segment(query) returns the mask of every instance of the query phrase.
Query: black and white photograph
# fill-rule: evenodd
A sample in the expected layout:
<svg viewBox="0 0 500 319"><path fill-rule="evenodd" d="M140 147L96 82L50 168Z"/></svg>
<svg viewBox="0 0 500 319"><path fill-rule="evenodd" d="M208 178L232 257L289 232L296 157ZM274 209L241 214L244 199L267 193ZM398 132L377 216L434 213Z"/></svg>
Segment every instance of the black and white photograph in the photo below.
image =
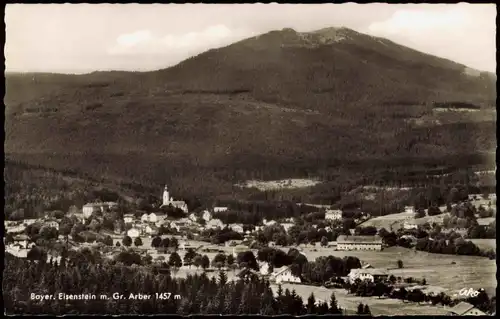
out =
<svg viewBox="0 0 500 319"><path fill-rule="evenodd" d="M285 4L273 3L244 4L5 4L4 185L4 263L2 288L5 315L215 315L462 316L496 316L496 129L496 10L495 3L415 4L375 3Z"/></svg>

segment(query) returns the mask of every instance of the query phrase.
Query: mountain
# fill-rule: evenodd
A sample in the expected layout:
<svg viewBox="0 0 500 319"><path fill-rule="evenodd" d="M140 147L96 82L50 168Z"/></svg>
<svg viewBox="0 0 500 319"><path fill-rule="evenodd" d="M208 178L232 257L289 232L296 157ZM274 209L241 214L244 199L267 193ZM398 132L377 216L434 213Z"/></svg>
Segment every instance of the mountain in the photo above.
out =
<svg viewBox="0 0 500 319"><path fill-rule="evenodd" d="M11 159L100 176L153 183L174 179L187 185L201 175L200 170L211 172L210 184L241 178L313 175L348 165L366 168L399 165L451 165L450 158L458 165L470 165L464 158L494 150L496 122L496 78L493 74L472 70L463 65L413 50L385 39L370 36L345 28L329 28L303 34L290 29L274 31L200 54L169 68L152 72L98 72L82 75L42 74L6 74L6 132L5 151ZM471 112L448 111L449 107Z"/></svg>

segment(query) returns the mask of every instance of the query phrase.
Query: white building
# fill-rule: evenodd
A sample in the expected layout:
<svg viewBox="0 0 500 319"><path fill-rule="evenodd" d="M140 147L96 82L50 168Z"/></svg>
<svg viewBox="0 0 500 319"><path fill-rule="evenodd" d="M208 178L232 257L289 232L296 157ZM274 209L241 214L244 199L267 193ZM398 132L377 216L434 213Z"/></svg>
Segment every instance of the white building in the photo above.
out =
<svg viewBox="0 0 500 319"><path fill-rule="evenodd" d="M154 213L150 213L152 214L149 214L148 218L148 222L153 223L159 222L158 221L158 216Z"/></svg>
<svg viewBox="0 0 500 319"><path fill-rule="evenodd" d="M416 223L409 221L405 221L403 225L403 228L407 230L414 229L418 229L418 225Z"/></svg>
<svg viewBox="0 0 500 319"><path fill-rule="evenodd" d="M149 226L146 226L145 230L147 234L153 236L153 235L157 235L158 233L158 228L156 226L152 225L147 225Z"/></svg>
<svg viewBox="0 0 500 319"><path fill-rule="evenodd" d="M210 229L214 229L219 227L220 228L224 228L224 223L219 219L213 219L207 222L205 227Z"/></svg>
<svg viewBox="0 0 500 319"><path fill-rule="evenodd" d="M276 283L278 284L283 283L300 283L301 279L298 277L293 275L290 267L288 266L284 266L278 269L277 269L271 274L270 279Z"/></svg>
<svg viewBox="0 0 500 319"><path fill-rule="evenodd" d="M191 213L188 218L192 221L195 222L197 221L197 217L196 214L192 213Z"/></svg>
<svg viewBox="0 0 500 319"><path fill-rule="evenodd" d="M223 212L228 210L228 207L214 207L213 210L215 212Z"/></svg>
<svg viewBox="0 0 500 319"><path fill-rule="evenodd" d="M124 214L123 217L124 223L128 224L133 222L134 221L134 217L136 217L132 214Z"/></svg>
<svg viewBox="0 0 500 319"><path fill-rule="evenodd" d="M27 226L32 224L36 222L38 220L34 219L25 219L24 222L25 225Z"/></svg>
<svg viewBox="0 0 500 319"><path fill-rule="evenodd" d="M83 206L82 211L84 219L88 219L94 212L98 212L102 209L100 209L100 204L94 203L88 203Z"/></svg>
<svg viewBox="0 0 500 319"><path fill-rule="evenodd" d="M134 239L134 238L139 237L141 232L136 228L132 228L128 230L127 235L130 237Z"/></svg>
<svg viewBox="0 0 500 319"><path fill-rule="evenodd" d="M284 228L287 233L289 229L294 226L294 223L281 223L280 225Z"/></svg>
<svg viewBox="0 0 500 319"><path fill-rule="evenodd" d="M415 212L415 210L413 206L405 206L405 213L409 213L414 214Z"/></svg>
<svg viewBox="0 0 500 319"><path fill-rule="evenodd" d="M259 262L259 271L261 275L268 275L270 272L270 266L268 262Z"/></svg>
<svg viewBox="0 0 500 319"><path fill-rule="evenodd" d="M141 222L145 223L149 221L149 215L146 213L144 213L141 217Z"/></svg>
<svg viewBox="0 0 500 319"><path fill-rule="evenodd" d="M235 232L239 233L243 233L243 226L240 224L230 224L229 227L231 229Z"/></svg>
<svg viewBox="0 0 500 319"><path fill-rule="evenodd" d="M212 215L209 211L205 210L203 213L202 218L207 222L211 220L212 219Z"/></svg>
<svg viewBox="0 0 500 319"><path fill-rule="evenodd" d="M381 237L377 236L353 236L339 235L337 239L337 250L341 250L343 251L350 250L348 251L355 250L378 250L378 251L382 250L382 241Z"/></svg>
<svg viewBox="0 0 500 319"><path fill-rule="evenodd" d="M263 224L266 226L270 226L276 224L277 222L273 220L268 221L267 219L263 219Z"/></svg>
<svg viewBox="0 0 500 319"><path fill-rule="evenodd" d="M167 186L166 184L164 189L163 196L163 202L162 207L164 206L168 206L170 205L176 208L178 208L182 210L186 213L188 212L188 208L186 203L183 201L178 201L174 200L174 198L170 196Z"/></svg>
<svg viewBox="0 0 500 319"><path fill-rule="evenodd" d="M341 220L342 218L342 211L340 210L335 210L328 209L325 213L325 220L330 220L334 221L337 220Z"/></svg>
<svg viewBox="0 0 500 319"><path fill-rule="evenodd" d="M361 281L366 280L373 282L376 280L386 280L389 276L387 270L388 269L381 269L371 268L367 267L369 268L352 269L348 275L348 278L350 283L354 283L356 279L360 279Z"/></svg>
<svg viewBox="0 0 500 319"><path fill-rule="evenodd" d="M47 220L44 224L50 227L52 227L58 230L59 230L59 223L55 220Z"/></svg>

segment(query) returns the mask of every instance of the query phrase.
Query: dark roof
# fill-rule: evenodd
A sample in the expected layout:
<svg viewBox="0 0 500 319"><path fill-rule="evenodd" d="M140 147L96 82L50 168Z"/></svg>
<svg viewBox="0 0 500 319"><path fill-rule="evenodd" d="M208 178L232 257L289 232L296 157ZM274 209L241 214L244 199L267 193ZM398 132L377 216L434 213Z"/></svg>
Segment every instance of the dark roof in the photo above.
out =
<svg viewBox="0 0 500 319"><path fill-rule="evenodd" d="M339 235L337 239L337 243L360 243L358 244L365 243L382 243L382 241L381 237L377 236L353 236Z"/></svg>

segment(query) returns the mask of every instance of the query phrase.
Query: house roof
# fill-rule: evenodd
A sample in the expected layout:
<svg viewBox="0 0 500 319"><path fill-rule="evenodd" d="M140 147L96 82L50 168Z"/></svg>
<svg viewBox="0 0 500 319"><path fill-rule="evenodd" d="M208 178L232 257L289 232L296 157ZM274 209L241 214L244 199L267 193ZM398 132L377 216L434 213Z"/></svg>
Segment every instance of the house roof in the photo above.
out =
<svg viewBox="0 0 500 319"><path fill-rule="evenodd" d="M339 235L337 239L337 243L359 243L357 244L366 243L382 243L382 241L381 237L377 236L353 236Z"/></svg>
<svg viewBox="0 0 500 319"><path fill-rule="evenodd" d="M370 269L368 268L372 269L374 267L370 264L369 263L362 265L362 269Z"/></svg>
<svg viewBox="0 0 500 319"><path fill-rule="evenodd" d="M460 315L461 315L474 308L474 306L469 303L465 302L462 301L450 309L450 312Z"/></svg>
<svg viewBox="0 0 500 319"><path fill-rule="evenodd" d="M388 275L388 273L387 269L383 268L357 268L355 269L351 269L351 273L354 274L358 274L360 273L374 275Z"/></svg>
<svg viewBox="0 0 500 319"><path fill-rule="evenodd" d="M279 268L274 270L272 274L272 276L276 276L282 273L290 268L289 266L283 266Z"/></svg>

